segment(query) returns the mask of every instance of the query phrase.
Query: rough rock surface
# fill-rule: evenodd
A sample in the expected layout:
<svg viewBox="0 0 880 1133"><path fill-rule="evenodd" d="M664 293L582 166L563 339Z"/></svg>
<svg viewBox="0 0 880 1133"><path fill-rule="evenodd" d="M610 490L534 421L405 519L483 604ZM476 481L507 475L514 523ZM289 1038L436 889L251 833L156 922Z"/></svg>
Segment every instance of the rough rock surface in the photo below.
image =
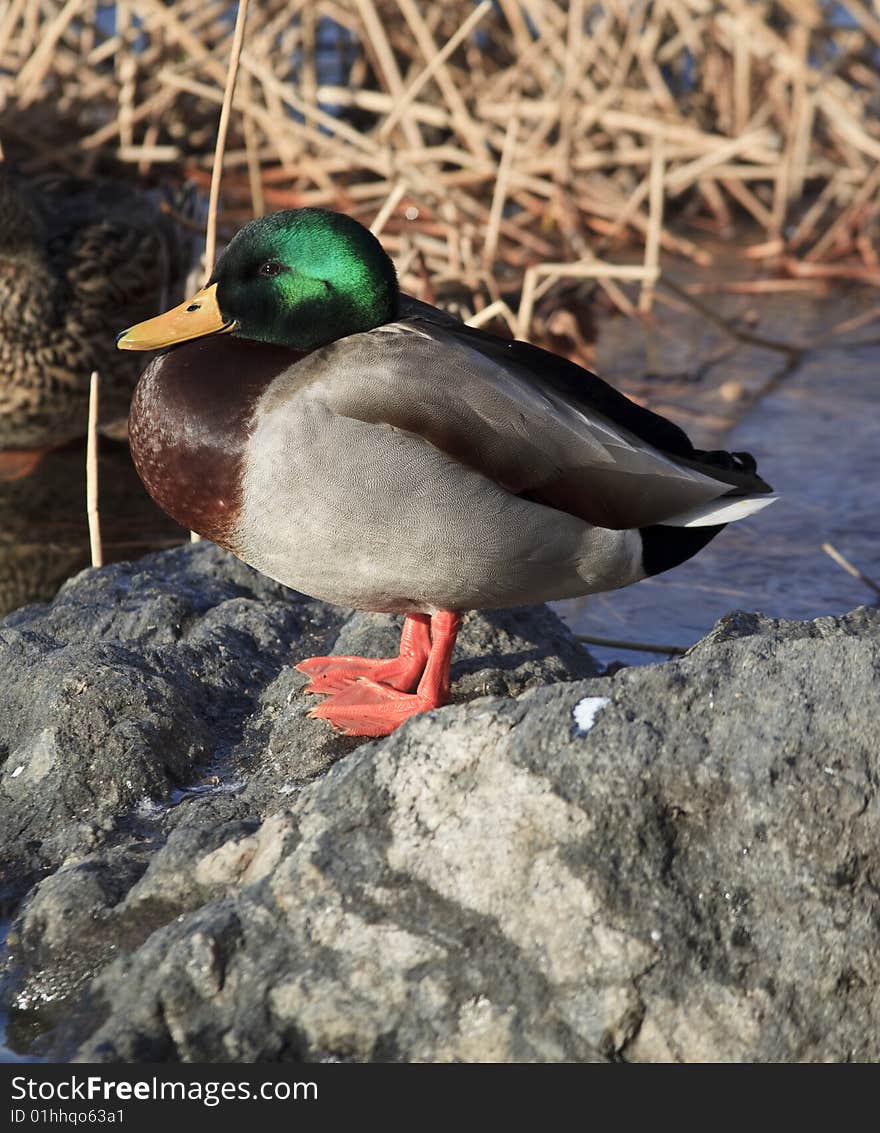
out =
<svg viewBox="0 0 880 1133"><path fill-rule="evenodd" d="M390 623L296 598L205 545L78 577L50 607L21 611L0 627L0 815L8 907L14 914L5 987L12 1045L81 1060L762 1060L880 1059L878 784L880 764L880 610L796 623L735 613L681 660L590 679L591 662L546 609L470 616L454 674L459 703L412 721L382 742L345 741L311 719L291 658L328 649L379 653L392 647Z"/></svg>
<svg viewBox="0 0 880 1133"><path fill-rule="evenodd" d="M305 656L333 651L380 656L396 652L400 619L343 611L302 597L273 583L208 543L82 574L63 587L53 604L24 608L0 623L0 921L16 912L30 890L11 932L13 955L5 983L16 1005L10 1026L16 1041L64 1016L80 987L113 956L205 898L194 863L204 854L288 806L301 787L360 744L305 716L315 701L301 691L306 679L291 664ZM487 694L510 695L554 681L593 674L596 666L558 619L544 610L514 610L467 616L453 667L454 697L459 700Z"/></svg>

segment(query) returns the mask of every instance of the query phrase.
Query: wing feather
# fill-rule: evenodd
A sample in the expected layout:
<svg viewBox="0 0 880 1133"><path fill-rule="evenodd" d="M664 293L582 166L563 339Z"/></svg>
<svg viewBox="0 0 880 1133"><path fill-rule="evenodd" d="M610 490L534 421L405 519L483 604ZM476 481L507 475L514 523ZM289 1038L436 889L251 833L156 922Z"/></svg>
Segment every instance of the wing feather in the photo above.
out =
<svg viewBox="0 0 880 1133"><path fill-rule="evenodd" d="M430 320L420 312L413 317L341 340L317 352L331 378L320 384L332 411L360 420L390 426L418 435L453 459L477 470L509 491L603 527L625 529L669 522L726 495L737 496L770 490L754 472L754 465L725 454L706 460L677 426L635 405L595 376L554 355L523 343L511 343L451 322ZM651 437L677 451L663 451Z"/></svg>

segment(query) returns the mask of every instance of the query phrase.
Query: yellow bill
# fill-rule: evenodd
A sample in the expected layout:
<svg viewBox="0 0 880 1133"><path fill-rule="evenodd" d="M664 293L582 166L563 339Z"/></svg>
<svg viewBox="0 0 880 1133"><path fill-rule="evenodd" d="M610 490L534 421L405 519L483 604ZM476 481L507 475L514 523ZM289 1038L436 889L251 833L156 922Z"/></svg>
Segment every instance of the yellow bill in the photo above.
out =
<svg viewBox="0 0 880 1133"><path fill-rule="evenodd" d="M211 284L197 292L178 306L158 316L140 323L122 332L117 338L116 345L119 350L154 350L213 334L230 332L236 326L234 321L224 321L217 302L216 293L217 284Z"/></svg>

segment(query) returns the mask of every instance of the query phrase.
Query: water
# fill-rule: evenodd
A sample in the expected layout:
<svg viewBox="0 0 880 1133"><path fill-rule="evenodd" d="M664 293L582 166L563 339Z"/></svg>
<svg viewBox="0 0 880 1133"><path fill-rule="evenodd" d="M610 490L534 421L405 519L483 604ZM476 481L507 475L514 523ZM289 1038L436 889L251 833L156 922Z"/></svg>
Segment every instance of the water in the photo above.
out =
<svg viewBox="0 0 880 1133"><path fill-rule="evenodd" d="M880 582L880 479L876 474L880 445L880 345L875 343L853 348L832 347L815 352L752 409L726 439L727 448L748 450L757 457L760 471L783 498L755 517L731 525L695 558L675 570L620 591L556 604L557 609L576 632L626 640L689 646L705 634L718 619L735 607L776 617L806 619L835 614L878 600L874 592L840 568L822 549L822 542L830 542L867 575ZM663 655L588 646L605 663L618 659L632 665L661 659Z"/></svg>
<svg viewBox="0 0 880 1133"><path fill-rule="evenodd" d="M8 1023L8 1014L2 1005L6 1000L6 995L2 991L6 978L9 962L7 939L11 921L5 920L0 922L0 1063L31 1063L39 1060L32 1057L18 1053L6 1044Z"/></svg>
<svg viewBox="0 0 880 1133"><path fill-rule="evenodd" d="M0 482L0 616L28 603L50 599L64 579L90 564L89 541L86 513L84 444L75 444L49 454L32 476L13 482ZM149 551L180 543L187 535L148 498L133 467L125 445L102 440L99 467L101 522L105 562L139 557Z"/></svg>

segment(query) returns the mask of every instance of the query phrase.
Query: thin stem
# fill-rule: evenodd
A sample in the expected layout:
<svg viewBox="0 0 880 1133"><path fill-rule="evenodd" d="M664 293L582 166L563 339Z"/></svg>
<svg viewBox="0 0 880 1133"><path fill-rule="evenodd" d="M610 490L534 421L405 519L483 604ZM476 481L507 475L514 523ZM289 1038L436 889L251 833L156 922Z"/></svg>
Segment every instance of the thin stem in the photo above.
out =
<svg viewBox="0 0 880 1133"><path fill-rule="evenodd" d="M99 411L98 395L99 389L99 376L97 371L92 371L90 379L87 438L86 465L86 507L90 541L91 561L93 567L103 566L103 554L100 525L98 473L98 435L97 431Z"/></svg>
<svg viewBox="0 0 880 1133"><path fill-rule="evenodd" d="M220 185L228 128L243 42L249 0L239 0L224 94L219 121L212 172L206 233L205 262L206 276L210 277L214 262L216 250L217 213L218 209Z"/></svg>

